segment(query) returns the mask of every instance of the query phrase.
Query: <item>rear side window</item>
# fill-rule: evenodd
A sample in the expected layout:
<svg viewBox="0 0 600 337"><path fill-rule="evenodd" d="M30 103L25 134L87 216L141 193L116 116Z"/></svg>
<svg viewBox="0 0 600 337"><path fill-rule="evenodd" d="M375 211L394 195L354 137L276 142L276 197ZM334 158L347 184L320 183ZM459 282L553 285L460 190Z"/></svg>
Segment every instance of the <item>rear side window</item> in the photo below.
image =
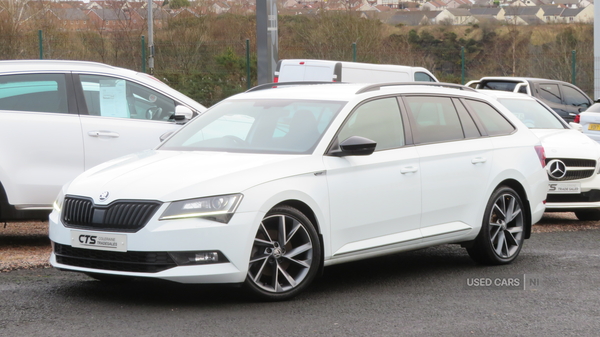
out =
<svg viewBox="0 0 600 337"><path fill-rule="evenodd" d="M416 144L457 140L464 139L464 135L460 120L456 109L450 97L436 97L414 96L404 98L414 121L414 140Z"/></svg>
<svg viewBox="0 0 600 337"><path fill-rule="evenodd" d="M0 110L26 111L56 113L68 113L67 97L65 75L63 74L28 74L24 75L9 75L0 77Z"/></svg>
<svg viewBox="0 0 600 337"><path fill-rule="evenodd" d="M550 102L561 104L562 102L558 85L556 84L543 83L539 84L539 90L540 98L541 98Z"/></svg>
<svg viewBox="0 0 600 337"><path fill-rule="evenodd" d="M470 100L466 100L468 104L472 109L483 125L487 131L489 136L506 135L512 133L515 129L513 125L509 123L503 115L498 112L498 111L488 104L480 101Z"/></svg>

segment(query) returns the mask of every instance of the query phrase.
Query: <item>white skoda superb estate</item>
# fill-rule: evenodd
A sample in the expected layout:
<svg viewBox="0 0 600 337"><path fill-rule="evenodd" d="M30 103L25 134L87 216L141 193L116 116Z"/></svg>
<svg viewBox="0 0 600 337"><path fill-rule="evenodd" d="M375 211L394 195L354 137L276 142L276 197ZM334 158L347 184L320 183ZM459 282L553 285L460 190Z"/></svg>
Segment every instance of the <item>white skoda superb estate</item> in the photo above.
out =
<svg viewBox="0 0 600 337"><path fill-rule="evenodd" d="M537 138L527 127L494 99L465 87L447 84L385 84L365 85L340 83L317 85L266 85L224 100L182 128L154 150L119 158L88 170L62 189L50 218L49 236L54 245L50 263L58 269L82 272L101 280L148 277L186 283L243 283L250 292L266 300L285 300L304 290L325 266L442 244L462 244L475 261L486 264L507 264L517 257L532 227L542 216L548 187L544 151Z"/></svg>

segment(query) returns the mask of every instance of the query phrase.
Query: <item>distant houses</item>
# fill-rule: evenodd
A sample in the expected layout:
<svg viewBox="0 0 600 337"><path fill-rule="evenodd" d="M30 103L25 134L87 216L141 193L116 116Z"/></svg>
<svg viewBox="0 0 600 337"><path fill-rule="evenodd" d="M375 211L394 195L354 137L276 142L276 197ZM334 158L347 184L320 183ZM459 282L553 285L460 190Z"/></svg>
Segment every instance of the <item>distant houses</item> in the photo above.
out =
<svg viewBox="0 0 600 337"><path fill-rule="evenodd" d="M340 11L355 12L363 18L378 19L390 25L426 25L433 24L456 25L469 25L484 22L494 22L521 25L592 23L594 18L593 0L429 0L277 0L280 15L316 15L325 11ZM22 26L37 26L41 24L52 24L62 30L81 30L92 29L109 31L122 30L142 30L147 28L148 0L132 1L47 1L34 0L17 2L20 6L18 11L11 11L0 4L0 18L13 16L13 21ZM208 15L238 14L251 15L256 11L256 0L190 0L188 7L171 8L168 0L152 1L154 25L157 29L166 26L170 19Z"/></svg>

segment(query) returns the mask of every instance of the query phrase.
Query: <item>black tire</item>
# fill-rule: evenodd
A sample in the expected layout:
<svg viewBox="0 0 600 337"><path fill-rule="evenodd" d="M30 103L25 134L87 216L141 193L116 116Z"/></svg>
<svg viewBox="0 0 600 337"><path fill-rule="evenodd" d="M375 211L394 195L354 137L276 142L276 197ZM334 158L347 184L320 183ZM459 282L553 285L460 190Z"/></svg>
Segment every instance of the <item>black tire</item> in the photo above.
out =
<svg viewBox="0 0 600 337"><path fill-rule="evenodd" d="M94 273L84 273L88 276L96 280L109 284L119 284L128 283L134 280L134 278L132 277L123 276L106 274Z"/></svg>
<svg viewBox="0 0 600 337"><path fill-rule="evenodd" d="M267 213L261 223L254 239L250 256L248 273L244 284L251 294L262 300L271 301L278 301L290 299L306 289L316 276L321 262L321 247L316 229L310 220L301 212L293 207L285 206L277 206Z"/></svg>
<svg viewBox="0 0 600 337"><path fill-rule="evenodd" d="M500 186L494 192L490 198L486 207L481 229L473 245L467 249L468 253L472 259L478 263L490 265L498 265L510 263L517 258L525 238L525 233L526 217L524 213L524 207L520 197L512 188L505 186Z"/></svg>
<svg viewBox="0 0 600 337"><path fill-rule="evenodd" d="M578 211L574 212L577 218L582 221L596 221L600 220L600 210L595 209L593 210Z"/></svg>

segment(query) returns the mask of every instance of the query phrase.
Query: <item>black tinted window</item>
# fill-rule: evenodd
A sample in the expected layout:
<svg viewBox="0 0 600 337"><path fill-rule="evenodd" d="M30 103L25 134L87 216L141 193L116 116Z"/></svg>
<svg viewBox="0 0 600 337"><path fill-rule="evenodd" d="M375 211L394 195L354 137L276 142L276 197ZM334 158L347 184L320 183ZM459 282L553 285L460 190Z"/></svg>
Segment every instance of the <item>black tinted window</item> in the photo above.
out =
<svg viewBox="0 0 600 337"><path fill-rule="evenodd" d="M481 135L476 125L471 116L467 111L463 104L458 99L453 99L454 103L460 118L461 122L464 132L465 138L473 138L480 137Z"/></svg>
<svg viewBox="0 0 600 337"><path fill-rule="evenodd" d="M464 135L458 115L451 98L445 97L434 97L415 96L411 97L404 97L415 123L413 136L416 144L447 141L463 139Z"/></svg>
<svg viewBox="0 0 600 337"><path fill-rule="evenodd" d="M586 96L574 88L563 84L563 93L564 103L568 105L572 105L574 106L586 108L590 106L590 103Z"/></svg>
<svg viewBox="0 0 600 337"><path fill-rule="evenodd" d="M478 87L478 89L500 90L503 91L514 91L516 85L521 82L507 81L483 81Z"/></svg>
<svg viewBox="0 0 600 337"><path fill-rule="evenodd" d="M0 77L0 110L30 111L35 112L68 113L67 97L65 81L65 76L62 74L28 74L26 75L9 75Z"/></svg>
<svg viewBox="0 0 600 337"><path fill-rule="evenodd" d="M480 101L471 100L467 100L467 102L484 126L487 132L490 136L511 134L514 130L514 127L506 120L504 116L499 113L498 111L488 104Z"/></svg>
<svg viewBox="0 0 600 337"><path fill-rule="evenodd" d="M561 104L562 102L559 89L558 84L552 84L542 83L540 84L539 85L539 90L540 98L541 98L550 102Z"/></svg>

